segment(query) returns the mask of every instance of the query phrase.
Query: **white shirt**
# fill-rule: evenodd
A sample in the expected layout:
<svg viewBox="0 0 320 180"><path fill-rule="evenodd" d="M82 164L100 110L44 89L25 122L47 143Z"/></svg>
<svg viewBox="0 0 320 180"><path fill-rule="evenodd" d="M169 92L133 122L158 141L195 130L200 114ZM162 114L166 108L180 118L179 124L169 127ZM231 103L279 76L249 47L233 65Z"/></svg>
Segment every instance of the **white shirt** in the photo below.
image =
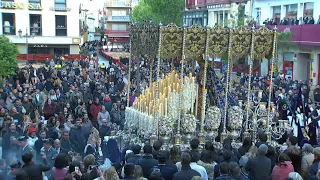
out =
<svg viewBox="0 0 320 180"><path fill-rule="evenodd" d="M202 179L204 180L208 180L208 176L205 168L201 166L194 162L191 162L190 165L191 169L192 169L200 173Z"/></svg>

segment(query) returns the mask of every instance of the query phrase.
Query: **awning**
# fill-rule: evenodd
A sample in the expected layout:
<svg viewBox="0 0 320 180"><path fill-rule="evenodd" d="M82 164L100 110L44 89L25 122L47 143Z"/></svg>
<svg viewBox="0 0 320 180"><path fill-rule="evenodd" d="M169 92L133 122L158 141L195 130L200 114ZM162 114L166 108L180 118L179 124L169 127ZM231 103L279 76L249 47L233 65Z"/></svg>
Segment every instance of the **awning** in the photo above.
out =
<svg viewBox="0 0 320 180"><path fill-rule="evenodd" d="M115 38L120 37L129 38L130 37L129 34L107 34L108 37L117 37Z"/></svg>
<svg viewBox="0 0 320 180"><path fill-rule="evenodd" d="M108 42L129 42L129 37L108 37L107 41L108 39Z"/></svg>

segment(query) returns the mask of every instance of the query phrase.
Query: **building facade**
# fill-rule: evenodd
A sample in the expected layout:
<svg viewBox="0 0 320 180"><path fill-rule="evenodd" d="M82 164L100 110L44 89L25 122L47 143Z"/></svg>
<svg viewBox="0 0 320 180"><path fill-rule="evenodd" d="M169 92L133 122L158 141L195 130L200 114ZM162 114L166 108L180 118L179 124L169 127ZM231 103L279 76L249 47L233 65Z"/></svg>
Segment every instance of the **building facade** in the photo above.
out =
<svg viewBox="0 0 320 180"><path fill-rule="evenodd" d="M105 36L108 43L112 46L117 46L125 43L129 43L129 36L130 20L130 16L131 6L132 0L106 0L105 7L107 16L106 17L106 23Z"/></svg>
<svg viewBox="0 0 320 180"><path fill-rule="evenodd" d="M208 26L212 27L216 25L227 26L232 24L231 20L236 22L238 17L250 17L252 4L251 5L252 1L244 0L186 0L186 6L185 10L183 14L183 24L186 26L191 26L194 24L198 24L204 27Z"/></svg>
<svg viewBox="0 0 320 180"><path fill-rule="evenodd" d="M3 1L0 1L0 20L1 24L0 33L6 35L12 42L16 44L20 53L18 57L19 60L44 60L47 58L51 58L55 55L67 55L71 58L77 58L79 54L80 35L79 30L79 5L78 1L68 0L7 0ZM19 36L19 34L23 36L27 34L32 36L28 38Z"/></svg>
<svg viewBox="0 0 320 180"><path fill-rule="evenodd" d="M255 0L253 4L253 16L257 18L258 25L262 25L265 20L274 20L275 24L277 24L278 31L282 31L291 32L294 36L290 39L295 43L292 45L280 45L278 53L278 71L282 70L287 76L291 76L295 80L312 81L313 84L320 84L320 65L319 61L320 51L320 34L318 33L320 30L320 24L316 24L320 13L316 9L320 7L320 0L292 0L288 1L282 0ZM314 18L314 24L307 22L307 25L303 20L304 15L308 17L308 19ZM282 23L285 18L288 21L294 20L295 23L289 23L285 25ZM262 62L267 66L267 61Z"/></svg>

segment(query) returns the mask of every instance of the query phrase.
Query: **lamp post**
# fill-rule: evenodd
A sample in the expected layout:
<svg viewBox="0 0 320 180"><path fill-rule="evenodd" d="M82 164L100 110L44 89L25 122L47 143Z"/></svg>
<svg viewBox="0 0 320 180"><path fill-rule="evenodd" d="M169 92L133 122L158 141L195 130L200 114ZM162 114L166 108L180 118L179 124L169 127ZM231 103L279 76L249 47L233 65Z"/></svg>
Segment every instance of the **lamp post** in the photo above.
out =
<svg viewBox="0 0 320 180"><path fill-rule="evenodd" d="M28 39L31 38L33 39L35 35L35 32L33 28L32 27L31 35L28 34L28 31L26 26L26 31L24 35L22 35L22 31L21 28L18 32L19 36L21 39L24 38L25 38L26 42L27 50L27 55L26 59L28 62L28 43L29 45Z"/></svg>

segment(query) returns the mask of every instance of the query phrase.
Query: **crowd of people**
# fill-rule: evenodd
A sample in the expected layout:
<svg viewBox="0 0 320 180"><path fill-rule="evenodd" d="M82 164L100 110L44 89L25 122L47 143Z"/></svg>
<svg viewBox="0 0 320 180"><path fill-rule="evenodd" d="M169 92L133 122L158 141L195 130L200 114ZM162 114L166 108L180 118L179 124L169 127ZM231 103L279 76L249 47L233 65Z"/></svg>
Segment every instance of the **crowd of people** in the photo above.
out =
<svg viewBox="0 0 320 180"><path fill-rule="evenodd" d="M285 17L281 20L279 17L274 18L267 18L263 23L263 24L268 25L292 25L309 24L320 24L320 14L318 20L315 20L313 16L308 16L305 12L302 18L301 16L299 19L295 16L291 16Z"/></svg>
<svg viewBox="0 0 320 180"><path fill-rule="evenodd" d="M96 42L90 42L80 47L89 55L83 60L66 61L60 58L56 58L49 61L43 66L36 67L32 65L17 69L14 76L3 78L0 87L0 117L1 139L0 179L16 180L41 179L65 180L84 179L117 180L115 179L136 180L188 180L207 179L211 180L246 179L254 180L319 179L318 166L320 159L320 151L317 140L317 119L320 114L315 114L316 110L320 110L320 106L314 106L311 95L309 82L295 81L288 77L281 71L273 76L274 87L272 95L272 101L277 107L276 119L286 119L291 120L291 126L296 125L296 132L286 134L280 148L273 147L268 143L266 134L259 131L259 140L255 145L249 137L245 139L242 146L238 149L233 148L230 139L223 140L223 149L215 149L212 142L207 142L202 148L198 139L191 140L190 147L187 151L183 151L177 146L163 148L162 142L158 140L152 144L130 144L119 141L116 136L118 131L124 129L125 123L125 108L127 104L127 72L111 60L106 64L98 62L97 50L102 43ZM155 80L155 65L142 59L133 59L129 105L132 105L135 99L149 84L150 80ZM223 104L217 100L217 95L224 90L225 78L216 76L215 70L208 68L208 105L214 105L224 108ZM251 78L251 90L250 98L253 102L251 108L255 107L259 90L263 90L262 101L267 102L270 82L269 76L259 76L254 74ZM241 74L238 82L233 82L233 86L230 90L230 98L235 105L240 100L247 100L248 75ZM187 64L184 71L187 74L192 73L200 79L202 75L200 67ZM161 65L161 73L167 73L174 69L179 70L179 63ZM296 119L302 113L309 120L302 124ZM300 131L304 128L309 136L308 138Z"/></svg>

